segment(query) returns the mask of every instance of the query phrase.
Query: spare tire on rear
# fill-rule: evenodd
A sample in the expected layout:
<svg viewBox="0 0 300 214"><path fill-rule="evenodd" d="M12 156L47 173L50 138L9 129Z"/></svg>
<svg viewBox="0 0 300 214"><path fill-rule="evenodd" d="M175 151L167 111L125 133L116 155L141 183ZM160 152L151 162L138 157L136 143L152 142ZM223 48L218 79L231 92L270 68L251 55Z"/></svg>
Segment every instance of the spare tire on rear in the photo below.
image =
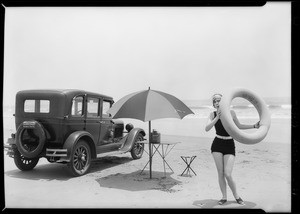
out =
<svg viewBox="0 0 300 214"><path fill-rule="evenodd" d="M18 150L24 157L29 158L34 158L38 156L42 151L45 144L46 138L45 131L42 125L37 121L24 121L24 122L20 124L17 130L16 135L16 143Z"/></svg>

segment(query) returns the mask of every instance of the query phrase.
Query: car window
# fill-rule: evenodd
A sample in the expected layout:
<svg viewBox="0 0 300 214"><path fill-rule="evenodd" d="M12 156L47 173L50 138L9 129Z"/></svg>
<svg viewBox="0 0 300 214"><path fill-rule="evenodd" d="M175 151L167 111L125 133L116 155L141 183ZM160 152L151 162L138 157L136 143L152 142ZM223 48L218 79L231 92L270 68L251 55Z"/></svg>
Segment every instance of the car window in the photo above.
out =
<svg viewBox="0 0 300 214"><path fill-rule="evenodd" d="M109 114L107 112L110 108L111 103L108 101L103 100L102 115L102 116L109 117Z"/></svg>
<svg viewBox="0 0 300 214"><path fill-rule="evenodd" d="M24 105L24 112L29 113L49 113L50 111L50 101L48 100L25 100Z"/></svg>
<svg viewBox="0 0 300 214"><path fill-rule="evenodd" d="M35 112L35 100L25 100L24 105L24 112L31 113Z"/></svg>
<svg viewBox="0 0 300 214"><path fill-rule="evenodd" d="M83 98L82 96L78 96L74 98L73 99L72 104L71 115L74 116L82 116L83 114Z"/></svg>
<svg viewBox="0 0 300 214"><path fill-rule="evenodd" d="M50 111L50 101L48 100L40 100L40 112L43 113L49 113Z"/></svg>
<svg viewBox="0 0 300 214"><path fill-rule="evenodd" d="M88 97L87 102L87 116L90 117L99 117L99 100L98 98L94 98Z"/></svg>

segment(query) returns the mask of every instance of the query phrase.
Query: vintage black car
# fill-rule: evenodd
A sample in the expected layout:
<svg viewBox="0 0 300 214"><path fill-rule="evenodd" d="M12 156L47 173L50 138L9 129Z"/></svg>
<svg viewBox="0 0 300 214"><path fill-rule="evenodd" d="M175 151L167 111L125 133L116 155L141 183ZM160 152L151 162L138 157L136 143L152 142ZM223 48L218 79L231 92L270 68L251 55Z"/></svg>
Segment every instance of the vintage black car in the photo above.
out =
<svg viewBox="0 0 300 214"><path fill-rule="evenodd" d="M80 176L86 174L91 166L92 160L97 158L100 154L109 153L114 151L123 152L130 152L133 159L137 159L141 158L144 150L144 144L138 142L144 140L145 132L142 128L134 128L132 124L128 124L124 128L124 122L120 120L114 120L107 112L114 102L112 97L81 90L67 89L69 90L26 90L20 91L16 94L15 113L15 119L16 133L9 138L5 147L9 156L13 158L16 165L20 170L31 170L36 166L40 158L45 157L49 162L66 163L71 173L75 176Z"/></svg>

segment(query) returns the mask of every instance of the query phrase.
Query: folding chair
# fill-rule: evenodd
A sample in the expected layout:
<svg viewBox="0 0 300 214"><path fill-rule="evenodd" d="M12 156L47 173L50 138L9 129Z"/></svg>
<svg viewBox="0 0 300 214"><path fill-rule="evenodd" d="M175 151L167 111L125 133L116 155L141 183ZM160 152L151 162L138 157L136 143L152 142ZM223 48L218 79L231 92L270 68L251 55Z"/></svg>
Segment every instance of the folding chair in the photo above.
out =
<svg viewBox="0 0 300 214"><path fill-rule="evenodd" d="M181 176L186 172L190 175L190 169L196 176L196 174L192 168L191 167L192 162L193 162L196 157L197 156L181 156L182 159L186 164L187 165L185 169L182 173Z"/></svg>

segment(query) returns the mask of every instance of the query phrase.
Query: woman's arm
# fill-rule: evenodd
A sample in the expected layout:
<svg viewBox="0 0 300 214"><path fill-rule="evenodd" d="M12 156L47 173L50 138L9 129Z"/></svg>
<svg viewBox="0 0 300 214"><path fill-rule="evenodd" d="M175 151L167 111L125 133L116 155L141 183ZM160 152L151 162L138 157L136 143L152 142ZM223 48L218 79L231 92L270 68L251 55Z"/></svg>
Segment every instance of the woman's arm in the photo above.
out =
<svg viewBox="0 0 300 214"><path fill-rule="evenodd" d="M232 110L231 109L231 114L234 121L236 125L239 129L246 129L259 128L260 125L258 121L257 123L253 125L249 124L241 124L238 119L235 112Z"/></svg>
<svg viewBox="0 0 300 214"><path fill-rule="evenodd" d="M207 123L205 129L206 133L208 131L213 127L220 117L220 113L217 113L217 115L214 119L214 112L211 112L208 118Z"/></svg>

